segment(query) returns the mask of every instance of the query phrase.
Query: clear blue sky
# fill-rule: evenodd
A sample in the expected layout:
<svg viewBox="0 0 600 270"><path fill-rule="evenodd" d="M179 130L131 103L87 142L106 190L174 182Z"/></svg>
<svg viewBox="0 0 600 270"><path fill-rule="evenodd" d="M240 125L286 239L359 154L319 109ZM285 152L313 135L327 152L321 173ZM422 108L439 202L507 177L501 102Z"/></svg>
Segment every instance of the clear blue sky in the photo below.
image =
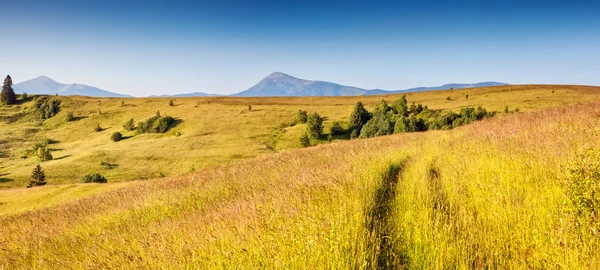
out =
<svg viewBox="0 0 600 270"><path fill-rule="evenodd" d="M0 42L0 74L10 74L17 83L43 74L63 83L84 83L111 91L141 96L201 91L210 93L229 94L244 90L276 70L301 78L323 80L365 88L398 89L420 86L432 86L455 82L499 81L516 84L531 83L600 85L600 4L596 1L427 1L404 2L368 1L209 1L127 1L72 1L66 0L44 1L19 0L15 1L2 1L0 23L3 38Z"/></svg>

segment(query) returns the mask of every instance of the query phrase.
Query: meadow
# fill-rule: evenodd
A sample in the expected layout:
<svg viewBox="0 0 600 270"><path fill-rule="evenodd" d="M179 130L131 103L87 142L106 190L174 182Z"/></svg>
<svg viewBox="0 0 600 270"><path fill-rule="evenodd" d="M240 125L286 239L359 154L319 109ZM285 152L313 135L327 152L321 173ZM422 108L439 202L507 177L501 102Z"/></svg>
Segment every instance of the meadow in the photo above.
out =
<svg viewBox="0 0 600 270"><path fill-rule="evenodd" d="M0 136L7 150L0 170L4 189L0 194L0 268L54 269L59 268L188 268L211 269L236 268L334 269L525 268L561 268L592 269L600 267L599 211L600 161L600 102L597 87L573 86L510 86L407 94L408 101L422 103L434 109L455 110L468 106L482 106L501 114L456 129L402 134L355 140L341 140L301 149L296 145L299 126L282 128L280 124L292 122L298 109L318 112L330 121L346 121L354 104L360 100L370 109L383 98L392 101L400 96L309 98L232 98L221 97L174 99L175 106L168 106L168 99L121 99L63 98L63 112L37 126L27 118L3 126ZM22 189L35 161L13 157L42 136L58 141L55 157L67 157L42 163L48 174L48 186ZM116 143L109 140L110 131L120 130L126 119L151 117L158 110L183 121L165 134L141 134ZM119 165L101 172L109 178L109 184L77 184L81 170L99 171L98 164L103 158ZM59 115L68 109L85 118L66 123ZM19 140L30 126L41 129ZM100 133L92 130L98 124L108 129ZM140 181L130 180L154 178L164 171L165 177ZM501 113L507 105L512 113Z"/></svg>
<svg viewBox="0 0 600 270"><path fill-rule="evenodd" d="M61 101L60 110L56 116L42 121L38 116L27 112L34 104L33 98L12 107L0 107L0 147L0 189L26 187L31 171L39 161L34 157L23 158L25 151L46 138L57 142L47 146L55 159L40 163L46 172L49 184L64 184L77 183L84 174L101 173L112 183L180 175L204 168L236 163L241 160L302 147L297 138L306 130L304 125L289 127L299 109L317 113L325 117L325 133L329 132L329 127L333 121L347 122L353 107L360 100L370 110L383 99L390 103L402 96L389 96L278 98L244 98L222 97L188 98L173 99L173 106L169 106L169 98L140 98L130 99L75 97L58 97ZM469 106L481 106L491 111L503 112L507 105L512 112L517 108L522 112L589 101L597 97L597 88L581 86L530 86L526 85L412 93L407 94L408 102L423 103L433 109L456 110ZM122 125L132 117L137 123L155 115L157 111L176 118L181 122L163 134L138 134L134 131L126 131ZM112 132L122 132L125 139L116 143L110 140ZM67 114L72 112L74 121L66 121ZM348 137L334 136L334 140L342 140ZM94 130L99 126L103 129L99 133Z"/></svg>

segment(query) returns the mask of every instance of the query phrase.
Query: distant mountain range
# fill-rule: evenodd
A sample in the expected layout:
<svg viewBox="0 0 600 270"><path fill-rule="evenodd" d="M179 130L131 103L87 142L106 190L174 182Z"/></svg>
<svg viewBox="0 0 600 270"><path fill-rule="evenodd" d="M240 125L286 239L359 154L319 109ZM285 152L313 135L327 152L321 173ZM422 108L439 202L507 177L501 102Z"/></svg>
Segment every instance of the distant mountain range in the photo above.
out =
<svg viewBox="0 0 600 270"><path fill-rule="evenodd" d="M94 87L82 84L63 84L55 81L45 76L40 76L40 77L12 85L16 93L38 94L49 95L53 95L57 94L63 96L75 95L99 97L133 97L133 96L115 93L104 90Z"/></svg>
<svg viewBox="0 0 600 270"><path fill-rule="evenodd" d="M275 72L266 77L250 88L231 96L250 97L291 96L346 96L377 95L428 91L495 86L509 85L505 83L495 82L484 82L468 84L448 84L440 86L430 87L421 87L399 90L365 89L356 87L348 86L322 81L316 81L300 79L280 72ZM62 84L44 76L16 84L13 87L17 93L42 94L77 95L99 97L132 97L132 96L120 94L81 84ZM150 96L151 97L186 97L219 96L215 94L209 94L200 92L170 95Z"/></svg>
<svg viewBox="0 0 600 270"><path fill-rule="evenodd" d="M441 90L480 87L508 85L504 83L494 82L485 82L469 84L447 84L442 86L432 87L422 87L399 90L389 90L375 89L369 90L350 86L346 86L324 81L314 81L301 79L279 72L275 72L265 78L252 87L246 90L233 95L236 96L251 96L255 97L262 96L347 96L370 95L392 94L406 92L416 92L434 90Z"/></svg>

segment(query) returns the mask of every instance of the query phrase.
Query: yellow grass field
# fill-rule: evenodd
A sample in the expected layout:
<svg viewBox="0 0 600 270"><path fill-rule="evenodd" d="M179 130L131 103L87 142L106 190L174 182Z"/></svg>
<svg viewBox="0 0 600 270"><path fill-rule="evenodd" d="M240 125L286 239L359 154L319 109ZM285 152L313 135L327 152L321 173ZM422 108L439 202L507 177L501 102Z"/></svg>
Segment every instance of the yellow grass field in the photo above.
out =
<svg viewBox="0 0 600 270"><path fill-rule="evenodd" d="M316 111L327 118L326 126L333 121L347 121L354 104L360 100L370 109L383 98L390 103L400 96L374 96L317 98L241 98L219 97L174 99L175 106L168 106L169 99L129 99L63 98L62 113L40 124L26 118L0 128L3 151L0 168L0 220L0 268L11 269L103 268L188 269L271 268L296 269L423 269L522 268L595 269L600 267L600 244L597 193L600 189L600 87L523 85L407 94L409 102L423 103L433 109L457 110L467 106L481 106L492 111L519 108L519 113L503 114L451 130L411 133L356 140L343 140L295 150L299 126L289 127L271 144L280 124L292 122L297 109ZM130 117L139 121L152 116L158 110L183 121L165 134L143 134L115 143L108 138ZM24 189L36 160L18 158L22 151L41 138L50 138L60 142L51 145L56 160L41 163L48 175L48 186ZM100 172L109 179L109 184L76 184L83 173ZM66 110L82 118L71 123L64 120ZM2 108L2 115L16 113L24 108ZM101 161L119 164L113 169L100 168ZM107 130L98 133L93 130L98 123Z"/></svg>
<svg viewBox="0 0 600 270"><path fill-rule="evenodd" d="M20 158L32 145L44 139L51 139L59 142L48 146L52 151L55 160L40 163L46 171L49 185L77 183L83 175L98 172L106 176L110 182L118 182L180 175L202 168L231 164L244 159L300 147L298 139L305 126L288 127L280 130L278 126L294 121L295 113L300 109L317 112L326 118L325 133L332 121L347 121L354 104L360 100L370 109L383 98L390 103L401 95L386 96L332 97L276 98L248 98L218 97L174 99L174 106L169 106L169 99L160 98L112 99L77 97L61 97L61 110L55 117L42 121L30 114L11 124L2 123L0 134L0 188L26 187L32 169L39 161L34 157ZM581 86L530 86L526 85L411 93L407 95L409 102L423 103L433 109L457 110L469 106L482 106L488 110L503 112L506 105L511 111L518 107L523 112L590 101L598 98L598 88ZM182 122L164 134L140 134L125 131L121 126L132 117L137 123L155 115L158 110L161 114L174 117ZM18 106L0 107L0 118L14 115L34 105L32 100ZM110 140L111 133L121 131L126 139L116 143ZM72 112L77 120L70 122L65 120L67 112ZM116 164L113 168L102 167L101 162ZM99 124L104 130L100 132L93 131ZM253 110L248 111L248 105L252 105Z"/></svg>

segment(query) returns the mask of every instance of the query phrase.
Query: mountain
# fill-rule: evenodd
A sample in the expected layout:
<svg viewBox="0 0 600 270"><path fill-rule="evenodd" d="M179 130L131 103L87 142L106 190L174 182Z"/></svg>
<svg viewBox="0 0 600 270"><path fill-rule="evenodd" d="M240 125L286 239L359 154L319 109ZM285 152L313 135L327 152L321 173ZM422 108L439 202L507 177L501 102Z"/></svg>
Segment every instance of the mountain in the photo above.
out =
<svg viewBox="0 0 600 270"><path fill-rule="evenodd" d="M210 94L202 92L193 92L191 93L186 93L170 95L162 94L164 95L152 95L148 97L194 97L213 96L221 96L217 94Z"/></svg>
<svg viewBox="0 0 600 270"><path fill-rule="evenodd" d="M55 81L45 76L40 76L40 77L26 81L13 85L13 87L16 93L40 94L51 95L57 94L63 96L76 95L98 97L131 97L133 96L114 93L94 87L82 84L63 84Z"/></svg>
<svg viewBox="0 0 600 270"><path fill-rule="evenodd" d="M255 85L248 89L233 96L252 96L256 97L261 96L346 96L369 95L375 95L399 93L404 92L416 92L432 90L441 90L480 87L506 85L505 83L493 82L486 82L470 84L447 84L442 86L432 87L421 87L402 90L387 90L375 89L369 90L350 86L346 86L324 81L314 81L301 79L279 72L275 72L263 79Z"/></svg>

